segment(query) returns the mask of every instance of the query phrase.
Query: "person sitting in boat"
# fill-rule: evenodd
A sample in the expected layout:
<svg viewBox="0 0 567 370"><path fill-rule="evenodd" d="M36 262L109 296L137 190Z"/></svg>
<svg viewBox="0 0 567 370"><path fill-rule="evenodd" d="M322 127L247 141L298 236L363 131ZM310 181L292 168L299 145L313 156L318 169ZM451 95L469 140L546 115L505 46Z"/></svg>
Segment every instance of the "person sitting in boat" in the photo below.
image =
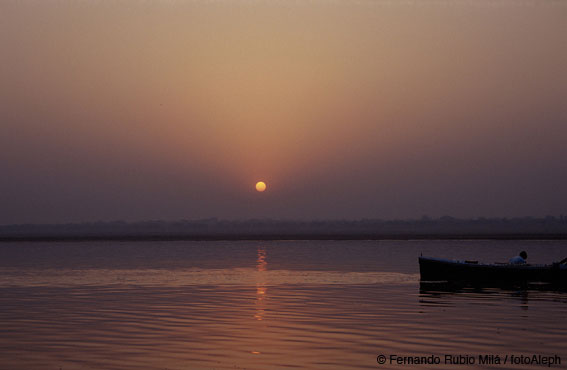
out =
<svg viewBox="0 0 567 370"><path fill-rule="evenodd" d="M521 251L518 256L516 256L510 259L509 262L511 264L526 264L527 262L527 254L525 251Z"/></svg>

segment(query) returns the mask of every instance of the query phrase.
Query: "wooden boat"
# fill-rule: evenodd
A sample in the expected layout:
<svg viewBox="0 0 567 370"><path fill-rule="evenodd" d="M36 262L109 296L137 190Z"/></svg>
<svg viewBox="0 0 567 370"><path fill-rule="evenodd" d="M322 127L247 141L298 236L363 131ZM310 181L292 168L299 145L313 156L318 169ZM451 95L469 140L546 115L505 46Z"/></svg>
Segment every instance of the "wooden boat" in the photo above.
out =
<svg viewBox="0 0 567 370"><path fill-rule="evenodd" d="M549 265L533 265L527 264L523 265L503 264L498 263L490 264L479 263L478 261L457 261L445 259L426 257L419 257L420 275L422 281L476 282L496 284L521 283L548 283L562 285L567 285L567 265L565 265L565 260Z"/></svg>

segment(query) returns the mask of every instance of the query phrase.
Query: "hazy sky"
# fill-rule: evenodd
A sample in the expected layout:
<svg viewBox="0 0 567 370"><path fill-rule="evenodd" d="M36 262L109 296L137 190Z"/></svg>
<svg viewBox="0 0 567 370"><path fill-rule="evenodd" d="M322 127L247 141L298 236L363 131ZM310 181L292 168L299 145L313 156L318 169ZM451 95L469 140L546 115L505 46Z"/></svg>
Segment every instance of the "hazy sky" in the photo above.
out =
<svg viewBox="0 0 567 370"><path fill-rule="evenodd" d="M0 5L0 224L107 220L186 219L216 216L220 218L392 218L451 215L458 217L567 215L567 1L455 0L169 0L139 1L1 0ZM258 180L266 181L268 190L259 194L253 187Z"/></svg>

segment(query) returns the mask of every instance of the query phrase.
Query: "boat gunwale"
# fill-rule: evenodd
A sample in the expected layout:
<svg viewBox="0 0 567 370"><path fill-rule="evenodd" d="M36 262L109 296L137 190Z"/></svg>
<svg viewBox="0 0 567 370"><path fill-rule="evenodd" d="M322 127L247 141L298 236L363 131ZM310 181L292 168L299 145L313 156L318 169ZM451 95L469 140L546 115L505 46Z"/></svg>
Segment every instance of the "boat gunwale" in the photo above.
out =
<svg viewBox="0 0 567 370"><path fill-rule="evenodd" d="M529 270L543 270L556 268L558 266L560 270L567 269L567 266L563 265L547 264L521 264L499 263L472 263L460 260L453 260L441 258L431 257L426 257L420 256L419 261L433 262L437 263L441 263L449 265L454 265L465 266L473 268L478 267L483 267L499 269L506 269Z"/></svg>

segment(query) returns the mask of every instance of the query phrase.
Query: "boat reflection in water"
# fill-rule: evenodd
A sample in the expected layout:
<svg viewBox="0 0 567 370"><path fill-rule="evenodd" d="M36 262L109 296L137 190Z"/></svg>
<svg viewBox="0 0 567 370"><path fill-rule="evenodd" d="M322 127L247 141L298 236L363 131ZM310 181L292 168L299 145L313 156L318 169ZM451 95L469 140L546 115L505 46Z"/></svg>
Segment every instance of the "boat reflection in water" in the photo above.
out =
<svg viewBox="0 0 567 370"><path fill-rule="evenodd" d="M535 283L513 284L506 283L498 284L477 284L461 282L427 282L421 281L419 288L419 299L420 305L425 306L437 305L446 306L454 306L460 303L474 303L478 305L492 305L497 304L501 301L507 301L511 300L516 302L518 307L524 310L528 309L528 304L530 300L535 302L539 301L550 300L557 302L567 303L567 287L550 284L539 284Z"/></svg>

